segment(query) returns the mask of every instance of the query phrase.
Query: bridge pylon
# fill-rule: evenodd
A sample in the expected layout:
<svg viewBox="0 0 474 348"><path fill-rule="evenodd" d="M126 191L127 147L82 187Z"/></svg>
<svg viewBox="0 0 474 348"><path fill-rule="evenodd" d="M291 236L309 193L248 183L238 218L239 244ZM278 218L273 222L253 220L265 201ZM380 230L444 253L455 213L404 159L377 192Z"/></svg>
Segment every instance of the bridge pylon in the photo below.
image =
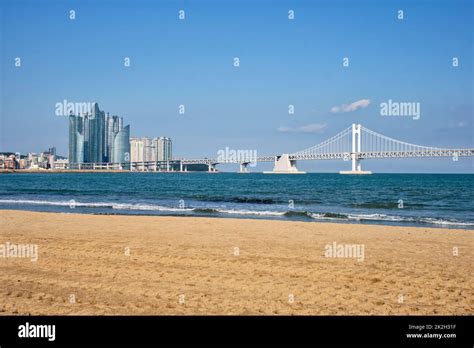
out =
<svg viewBox="0 0 474 348"><path fill-rule="evenodd" d="M208 165L208 172L213 173L217 173L217 169L216 168L215 163L210 163L210 162L206 165Z"/></svg>
<svg viewBox="0 0 474 348"><path fill-rule="evenodd" d="M250 171L248 169L249 162L241 162L239 168L239 172L237 173L250 173Z"/></svg>
<svg viewBox="0 0 474 348"><path fill-rule="evenodd" d="M296 164L296 160L292 159L290 159L289 154L283 154L280 156L276 156L275 158L275 162L273 171L265 171L262 173L267 174L306 174L306 172L300 171L297 169Z"/></svg>
<svg viewBox="0 0 474 348"><path fill-rule="evenodd" d="M361 168L361 160L358 155L361 153L361 124L352 124L352 149L351 153L352 171L340 171L340 174L372 174L372 171L363 171Z"/></svg>

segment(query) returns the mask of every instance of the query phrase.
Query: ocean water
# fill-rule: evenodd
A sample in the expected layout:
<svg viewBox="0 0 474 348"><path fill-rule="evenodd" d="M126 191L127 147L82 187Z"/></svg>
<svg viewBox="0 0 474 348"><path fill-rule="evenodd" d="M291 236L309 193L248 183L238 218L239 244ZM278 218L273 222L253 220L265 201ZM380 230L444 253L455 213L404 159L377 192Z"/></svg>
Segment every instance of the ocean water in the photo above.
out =
<svg viewBox="0 0 474 348"><path fill-rule="evenodd" d="M266 175L258 173L245 174L231 173L202 173L77 173L55 174L0 174L0 209L12 209L53 212L96 214L171 215L182 216L200 216L336 222L474 229L474 175L464 174L378 174L358 176L320 173L301 175Z"/></svg>

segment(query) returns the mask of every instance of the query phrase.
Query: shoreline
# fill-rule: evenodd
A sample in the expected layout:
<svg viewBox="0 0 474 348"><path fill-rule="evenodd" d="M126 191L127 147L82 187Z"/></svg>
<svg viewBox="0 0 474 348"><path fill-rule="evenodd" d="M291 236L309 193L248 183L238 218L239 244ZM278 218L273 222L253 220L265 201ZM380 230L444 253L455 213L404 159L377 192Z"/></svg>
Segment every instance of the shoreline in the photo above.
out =
<svg viewBox="0 0 474 348"><path fill-rule="evenodd" d="M47 213L1 210L2 229L0 244L11 243L37 245L38 259L0 257L0 315L73 315L129 314L134 315L218 314L269 315L394 315L398 314L423 315L472 315L474 311L472 266L474 262L472 230L325 223L309 224L304 222L222 218L96 215ZM363 255L329 256L327 247L359 245ZM72 294L76 302L69 302Z"/></svg>
<svg viewBox="0 0 474 348"><path fill-rule="evenodd" d="M85 206L77 206L66 211L54 211L27 209L23 207L16 209L9 207L5 209L0 207L0 211L33 212L52 214L72 214L98 216L144 217L167 217L186 218L233 219L238 220L294 222L324 224L335 224L365 226L393 227L410 228L422 228L437 229L474 231L472 224L460 222L456 223L452 222L440 223L417 222L387 219L372 219L368 218L352 219L340 217L314 218L309 216L310 212L302 211L271 212L274 213L281 213L281 215L271 215L242 213L241 215L237 214L221 213L202 215L184 212L180 214L174 212L176 208L170 207L168 213L163 212L156 214L150 213L140 209L127 211L127 213L119 212L110 213L106 212L77 212L78 208L87 207L87 202ZM63 202L65 204L58 204L58 206L66 206L72 204ZM352 213L337 213L340 215L348 216ZM108 203L104 202L103 203L112 206L113 202ZM190 208L186 209L202 209L198 207ZM84 202L76 202L76 204L84 204ZM72 213L72 209L76 210ZM288 212L291 215L287 216Z"/></svg>

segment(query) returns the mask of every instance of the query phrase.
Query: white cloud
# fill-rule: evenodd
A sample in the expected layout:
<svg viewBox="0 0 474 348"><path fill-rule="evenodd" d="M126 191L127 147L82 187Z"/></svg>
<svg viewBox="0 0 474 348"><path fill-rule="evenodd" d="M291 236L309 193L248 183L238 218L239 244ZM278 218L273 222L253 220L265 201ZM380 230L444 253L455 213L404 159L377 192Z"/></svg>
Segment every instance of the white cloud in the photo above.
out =
<svg viewBox="0 0 474 348"><path fill-rule="evenodd" d="M361 108L365 108L370 104L370 100L368 99L362 99L349 104L344 104L340 106L335 106L331 108L330 112L333 113L342 113L354 111Z"/></svg>
<svg viewBox="0 0 474 348"><path fill-rule="evenodd" d="M298 127L293 128L287 127L279 127L278 130L279 132L283 132L304 133L320 133L326 126L326 124L320 124L314 123L316 124L311 124L305 125Z"/></svg>

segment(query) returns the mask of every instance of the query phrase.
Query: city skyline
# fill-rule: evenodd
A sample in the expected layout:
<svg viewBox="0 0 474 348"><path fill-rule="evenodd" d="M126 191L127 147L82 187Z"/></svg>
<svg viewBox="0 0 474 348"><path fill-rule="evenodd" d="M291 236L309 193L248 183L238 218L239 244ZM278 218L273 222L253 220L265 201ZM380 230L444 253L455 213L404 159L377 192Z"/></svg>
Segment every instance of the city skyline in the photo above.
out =
<svg viewBox="0 0 474 348"><path fill-rule="evenodd" d="M212 1L193 4L155 3L146 1L115 3L113 7L105 3L73 2L67 4L53 3L47 9L35 7L34 2L26 1L20 17L12 1L0 4L4 17L2 63L1 151L25 152L56 145L60 154L66 154L67 142L64 119L54 115L54 104L65 99L80 102L93 100L128 119L133 126L134 138L164 133L174 139L176 156L191 158L215 157L218 150L227 148L256 150L262 155L296 151L318 143L352 123L358 123L407 142L442 147L473 147L473 140L472 33L467 29L472 21L472 4L465 1L435 2L428 8L408 1L388 2L385 6L373 1L345 2L345 11L327 1L295 4L283 1L268 11L266 2L221 5ZM437 159L436 161L406 160L369 162L374 172L472 172L472 160ZM382 114L382 105L392 102L417 103L419 115L411 117L388 117ZM301 169L309 171L339 171L341 164L327 162L315 164L301 163ZM95 52L93 59L70 53L85 49ZM57 47L53 59L47 47ZM68 17L71 9L77 14L73 21ZM185 10L185 19L179 19L179 10ZM16 57L21 58L21 67L15 67ZM102 18L107 18L109 25L103 28ZM289 10L294 11L294 19L288 19ZM399 19L399 10L403 10L403 19ZM239 58L239 66L235 67L235 58ZM235 170L230 165L223 170Z"/></svg>

